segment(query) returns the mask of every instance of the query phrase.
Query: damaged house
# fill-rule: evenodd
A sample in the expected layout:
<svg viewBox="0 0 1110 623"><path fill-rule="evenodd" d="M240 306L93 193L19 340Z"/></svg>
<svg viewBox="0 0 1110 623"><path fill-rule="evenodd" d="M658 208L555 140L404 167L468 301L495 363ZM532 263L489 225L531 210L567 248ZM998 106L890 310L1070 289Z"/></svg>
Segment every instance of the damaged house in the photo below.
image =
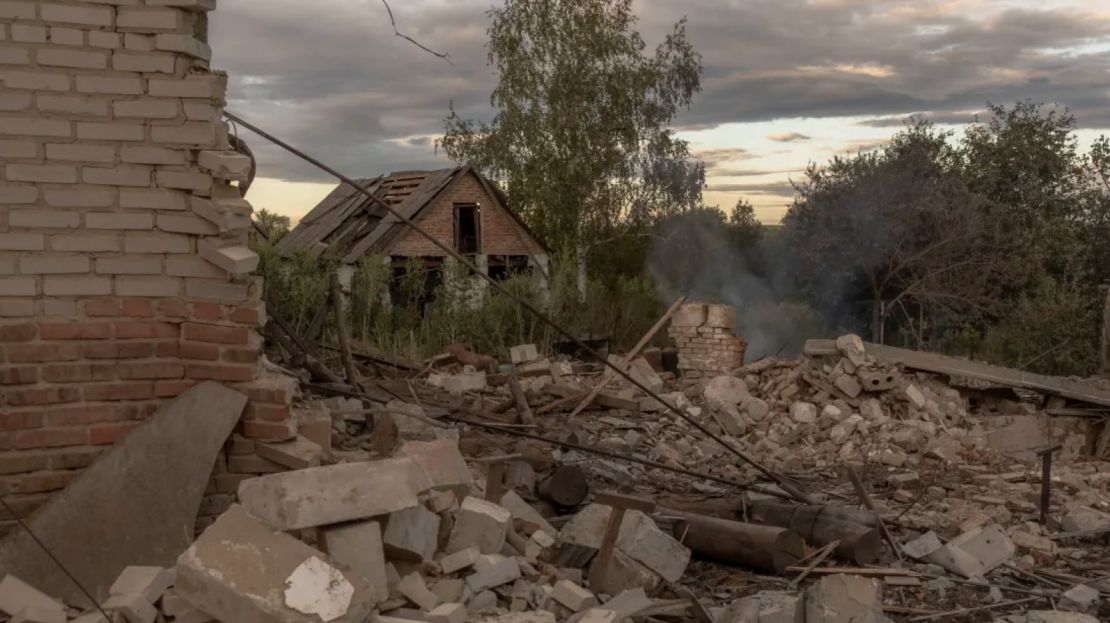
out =
<svg viewBox="0 0 1110 623"><path fill-rule="evenodd" d="M550 251L510 207L506 195L492 181L468 165L453 168L431 171L401 171L371 179L355 180L372 194L474 262L479 269L495 279L503 279L515 274L526 273L534 275L541 287L546 286ZM426 303L443 279L451 260L444 252L384 209L380 204L345 183L341 184L306 215L295 228L278 243L277 250L283 256L304 252L319 255L326 252L335 253L341 260L340 276L348 288L356 266L365 257L376 256L388 263L392 271L391 297L396 301L405 272L418 265L424 271L423 292L420 303ZM485 283L474 279L477 288Z"/></svg>

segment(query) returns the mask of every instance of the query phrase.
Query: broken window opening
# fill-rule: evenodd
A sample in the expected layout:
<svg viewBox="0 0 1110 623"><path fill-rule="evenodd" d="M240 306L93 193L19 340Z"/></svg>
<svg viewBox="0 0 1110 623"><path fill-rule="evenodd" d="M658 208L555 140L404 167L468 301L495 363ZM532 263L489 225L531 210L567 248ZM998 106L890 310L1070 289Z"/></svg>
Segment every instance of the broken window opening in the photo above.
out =
<svg viewBox="0 0 1110 623"><path fill-rule="evenodd" d="M454 209L455 247L458 252L465 255L474 255L480 253L481 240L480 221L480 205L473 203L455 203Z"/></svg>
<svg viewBox="0 0 1110 623"><path fill-rule="evenodd" d="M516 275L531 275L533 271L529 261L529 256L525 255L492 255L488 257L487 269L489 277L497 281L502 281Z"/></svg>

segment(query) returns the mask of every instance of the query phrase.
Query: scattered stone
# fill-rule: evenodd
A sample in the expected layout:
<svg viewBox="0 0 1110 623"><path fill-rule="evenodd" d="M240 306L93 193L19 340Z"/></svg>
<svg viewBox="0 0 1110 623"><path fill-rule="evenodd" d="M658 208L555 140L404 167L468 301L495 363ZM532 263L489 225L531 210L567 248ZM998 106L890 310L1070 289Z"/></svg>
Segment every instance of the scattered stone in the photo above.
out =
<svg viewBox="0 0 1110 623"><path fill-rule="evenodd" d="M317 616L304 614L286 604L287 581L306 560L319 557L319 552L284 533L275 530L251 517L242 506L233 505L184 552L178 560L175 592L193 607L216 619L224 621L275 621L283 623L306 623L319 621ZM373 602L373 592L367 581L355 573L341 572L342 578L354 588L346 612L333 620L343 623L361 622L369 615Z"/></svg>
<svg viewBox="0 0 1110 623"><path fill-rule="evenodd" d="M475 546L484 554L499 553L504 545L511 521L511 513L498 505L475 497L467 497L463 501L458 512L445 551L449 553L454 553Z"/></svg>
<svg viewBox="0 0 1110 623"><path fill-rule="evenodd" d="M1096 614L1097 606L1100 596L1099 590L1086 585L1081 584L1071 588L1063 593L1058 604L1060 609L1092 614Z"/></svg>
<svg viewBox="0 0 1110 623"><path fill-rule="evenodd" d="M537 511L514 491L510 490L503 495L500 501L500 506L508 510L514 520L522 521L532 526L532 530L541 530L553 536L559 532Z"/></svg>
<svg viewBox="0 0 1110 623"><path fill-rule="evenodd" d="M459 450L457 441L444 439L429 442L413 441L406 442L398 449L398 456L410 458L420 469L425 477L425 486L423 490L453 491L458 498L464 498L469 494L473 485L473 478L469 468Z"/></svg>
<svg viewBox="0 0 1110 623"><path fill-rule="evenodd" d="M466 568L472 566L481 555L480 549L476 546L472 546L444 556L439 561L442 569L445 574L452 574L458 571Z"/></svg>
<svg viewBox="0 0 1110 623"><path fill-rule="evenodd" d="M1110 528L1110 515L1088 507L1079 507L1070 511L1061 521L1061 525L1064 531L1069 532L1083 532L1092 531Z"/></svg>
<svg viewBox="0 0 1110 623"><path fill-rule="evenodd" d="M597 605L597 599L591 592L567 580L561 580L555 584L551 593L551 598L569 609L573 612L577 612Z"/></svg>
<svg viewBox="0 0 1110 623"><path fill-rule="evenodd" d="M919 475L915 472L904 472L902 473L892 474L887 477L887 483L892 487L898 489L919 490L922 486L922 482Z"/></svg>
<svg viewBox="0 0 1110 623"><path fill-rule="evenodd" d="M13 617L26 612L34 612L36 617L42 619L42 623L65 623L67 618L64 606L60 603L9 573L0 582L0 611Z"/></svg>
<svg viewBox="0 0 1110 623"><path fill-rule="evenodd" d="M109 588L109 595L139 594L150 604L156 603L173 584L175 579L173 570L159 567L139 566L130 566L125 568L118 578Z"/></svg>
<svg viewBox="0 0 1110 623"><path fill-rule="evenodd" d="M384 602L389 596L389 591L381 528L377 521L371 520L332 525L318 529L317 534L322 551L330 556L333 560L354 570L369 582L374 603Z"/></svg>
<svg viewBox="0 0 1110 623"><path fill-rule="evenodd" d="M290 469L298 470L319 465L324 451L320 445L302 436L298 436L292 440L278 443L256 443L255 451L260 456Z"/></svg>
<svg viewBox="0 0 1110 623"><path fill-rule="evenodd" d="M1093 616L1086 614L1074 612L1054 611L1028 611L1024 619L1025 623L1099 623L1098 619Z"/></svg>
<svg viewBox="0 0 1110 623"><path fill-rule="evenodd" d="M805 607L802 593L782 591L762 591L753 595L733 601L725 610L724 620L733 623L805 623Z"/></svg>
<svg viewBox="0 0 1110 623"><path fill-rule="evenodd" d="M622 551L669 582L677 582L682 576L690 561L691 551L671 536L659 529L651 518L639 512L626 513L616 545Z"/></svg>
<svg viewBox="0 0 1110 623"><path fill-rule="evenodd" d="M431 559L434 555L437 547L440 524L440 516L419 505L413 508L396 511L390 515L382 539L386 554L392 558L400 560L422 561Z"/></svg>
<svg viewBox="0 0 1110 623"><path fill-rule="evenodd" d="M863 366L866 362L866 352L864 342L860 336L853 334L847 334L837 338L835 342L837 348L854 366Z"/></svg>
<svg viewBox="0 0 1110 623"><path fill-rule="evenodd" d="M423 577L417 572L413 572L404 576L396 588L403 596L426 612L438 607L440 601L437 595L428 589Z"/></svg>
<svg viewBox="0 0 1110 623"><path fill-rule="evenodd" d="M360 463L350 463L292 471L245 480L239 486L238 497L244 509L278 530L294 530L387 514L416 506L423 478L415 463L406 457Z"/></svg>
<svg viewBox="0 0 1110 623"><path fill-rule="evenodd" d="M516 346L510 347L510 359L513 364L521 364L530 362L539 358L538 350L535 344L525 344Z"/></svg>
<svg viewBox="0 0 1110 623"><path fill-rule="evenodd" d="M473 565L474 573L466 578L466 582L469 589L474 593L478 593L482 591L509 583L521 577L520 567L516 559L496 554L479 556Z"/></svg>
<svg viewBox="0 0 1110 623"><path fill-rule="evenodd" d="M924 395L918 387L911 383L904 388L903 392L907 401L917 409L923 409L926 404L926 399Z"/></svg>
<svg viewBox="0 0 1110 623"><path fill-rule="evenodd" d="M429 623L464 623L467 619L467 611L465 605L461 603L443 603L428 612L426 618Z"/></svg>
<svg viewBox="0 0 1110 623"><path fill-rule="evenodd" d="M885 621L882 609L881 584L877 579L843 574L823 576L806 590L805 607L805 623L881 623Z"/></svg>
<svg viewBox="0 0 1110 623"><path fill-rule="evenodd" d="M356 589L342 572L315 556L307 559L292 572L286 580L284 594L285 605L303 614L319 616L322 621L326 622L335 620L347 613Z"/></svg>
<svg viewBox="0 0 1110 623"><path fill-rule="evenodd" d="M793 420L800 423L812 423L816 422L818 413L816 405L808 402L797 401L793 403L790 408L790 415Z"/></svg>
<svg viewBox="0 0 1110 623"><path fill-rule="evenodd" d="M453 394L459 394L484 390L487 385L487 377L485 371L477 371L473 372L464 372L457 374L442 376L442 385L443 389Z"/></svg>
<svg viewBox="0 0 1110 623"><path fill-rule="evenodd" d="M947 546L952 547L957 547L968 553L980 563L982 573L986 573L1007 561L1016 553L1016 547L998 525L990 525L977 528L963 534L951 540Z"/></svg>

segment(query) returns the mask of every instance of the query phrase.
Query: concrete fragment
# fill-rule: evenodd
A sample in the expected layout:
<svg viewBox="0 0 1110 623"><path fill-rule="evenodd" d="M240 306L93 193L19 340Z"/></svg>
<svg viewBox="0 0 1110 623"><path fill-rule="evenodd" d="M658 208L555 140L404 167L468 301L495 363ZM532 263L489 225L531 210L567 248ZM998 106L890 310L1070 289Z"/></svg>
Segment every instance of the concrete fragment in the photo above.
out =
<svg viewBox="0 0 1110 623"><path fill-rule="evenodd" d="M436 551L440 526L440 517L423 506L419 505L413 508L394 512L390 516L383 535L383 543L387 554L393 559L419 561L430 560Z"/></svg>
<svg viewBox="0 0 1110 623"><path fill-rule="evenodd" d="M467 619L467 611L465 605L461 603L443 603L428 612L425 618L431 623L464 623Z"/></svg>
<svg viewBox="0 0 1110 623"><path fill-rule="evenodd" d="M669 582L676 582L681 578L690 561L691 551L668 534L659 529L651 518L642 513L626 513L616 545L622 551Z"/></svg>
<svg viewBox="0 0 1110 623"><path fill-rule="evenodd" d="M617 612L624 617L631 617L637 613L653 605L653 600L648 597L642 586L631 589L622 591L604 603L604 608L613 611Z"/></svg>
<svg viewBox="0 0 1110 623"><path fill-rule="evenodd" d="M461 602L463 597L464 590L466 585L464 580L455 578L450 578L437 581L429 588L440 599L441 603L446 603Z"/></svg>
<svg viewBox="0 0 1110 623"><path fill-rule="evenodd" d="M112 595L100 605L106 611L116 613L117 617L122 616L126 623L153 623L158 615L157 609L139 592Z"/></svg>
<svg viewBox="0 0 1110 623"><path fill-rule="evenodd" d="M505 542L512 516L509 511L491 502L468 496L463 501L456 515L454 525L445 551L450 554L476 545L483 554L492 554L500 552Z"/></svg>
<svg viewBox="0 0 1110 623"><path fill-rule="evenodd" d="M256 443L255 452L262 457L291 469L303 469L320 465L324 449L318 444L300 435L290 441L275 443Z"/></svg>
<svg viewBox="0 0 1110 623"><path fill-rule="evenodd" d="M545 611L530 611L505 614L494 617L482 619L482 623L556 623L556 618L553 613Z"/></svg>
<svg viewBox="0 0 1110 623"><path fill-rule="evenodd" d="M801 423L812 423L816 422L818 413L817 406L809 402L797 401L791 404L790 411L791 418L795 421Z"/></svg>
<svg viewBox="0 0 1110 623"><path fill-rule="evenodd" d="M241 506L233 505L184 552L178 560L175 592L195 608L218 620L248 623L319 623L319 616L306 614L286 605L287 582L297 569L310 558L319 558L319 552L283 533L277 531L253 518ZM341 623L361 622L369 615L373 602L373 591L368 582L357 573L335 569L353 589L345 614L332 619ZM295 595L311 593L298 590ZM336 576L327 573L338 584ZM303 606L298 598L293 602ZM319 575L315 571L307 576ZM299 580L297 586L305 585Z"/></svg>
<svg viewBox="0 0 1110 623"><path fill-rule="evenodd" d="M534 529L541 530L551 535L559 533L544 517L514 491L510 490L503 495L499 505L509 511L513 519L522 521L535 527Z"/></svg>
<svg viewBox="0 0 1110 623"><path fill-rule="evenodd" d="M510 347L510 359L513 364L520 364L530 362L539 358L538 350L535 344L524 344Z"/></svg>
<svg viewBox="0 0 1110 623"><path fill-rule="evenodd" d="M628 369L628 375L652 391L658 393L664 389L664 383L661 377L657 374L652 366L643 357L639 357L630 362Z"/></svg>
<svg viewBox="0 0 1110 623"><path fill-rule="evenodd" d="M244 508L257 518L280 530L290 530L318 526L386 514L416 506L423 478L415 463L406 457L371 462L351 463L306 469L264 476L243 481L237 494Z"/></svg>
<svg viewBox="0 0 1110 623"><path fill-rule="evenodd" d="M498 601L497 596L493 591L487 590L483 590L471 596L467 601L466 605L468 612L482 612L496 609ZM554 621L553 617L550 621Z"/></svg>
<svg viewBox="0 0 1110 623"><path fill-rule="evenodd" d="M920 389L915 385L911 383L904 390L905 397L909 403L918 409L924 408L926 403L926 398Z"/></svg>
<svg viewBox="0 0 1110 623"><path fill-rule="evenodd" d="M14 575L9 573L0 582L0 612L13 616L32 609L45 619L43 623L65 623L67 618L65 609L63 605L20 579Z"/></svg>
<svg viewBox="0 0 1110 623"><path fill-rule="evenodd" d="M737 406L749 397L747 386L743 379L727 375L722 375L711 379L706 385L703 391L703 395L707 405L716 410Z"/></svg>
<svg viewBox="0 0 1110 623"><path fill-rule="evenodd" d="M862 392L862 386L856 376L846 374L842 374L833 379L834 386L850 398L855 398Z"/></svg>
<svg viewBox="0 0 1110 623"><path fill-rule="evenodd" d="M551 598L569 609L573 612L577 612L594 606L598 603L596 598L590 591L567 580L561 580L555 584L551 593Z"/></svg>
<svg viewBox="0 0 1110 623"><path fill-rule="evenodd" d="M471 592L476 593L511 582L521 577L520 567L516 559L496 554L479 556L473 566L474 573L466 578L466 583Z"/></svg>
<svg viewBox="0 0 1110 623"><path fill-rule="evenodd" d="M596 587L591 582L591 589L603 593L614 594L631 589L642 588L649 592L654 591L661 583L660 577L652 571L619 549L615 549L609 565L603 575L599 575L601 570L593 568L600 564L596 556L591 566L590 578L603 578Z"/></svg>
<svg viewBox="0 0 1110 623"><path fill-rule="evenodd" d="M1079 584L1062 593L1060 601L1057 603L1060 609L1086 613L1089 614L1096 614L1097 606L1100 596L1099 590L1083 584Z"/></svg>
<svg viewBox="0 0 1110 623"><path fill-rule="evenodd" d="M1079 507L1070 511L1061 521L1061 526L1065 532L1082 532L1098 530L1106 528L1110 528L1110 515L1099 511L1089 507Z"/></svg>
<svg viewBox="0 0 1110 623"><path fill-rule="evenodd" d="M929 531L915 539L902 544L902 551L906 554L916 559L924 559L931 554L942 548L943 544L940 540L937 534L933 531Z"/></svg>
<svg viewBox="0 0 1110 623"><path fill-rule="evenodd" d="M483 371L479 372L463 372L458 374L448 375L443 375L442 380L442 385L443 389L453 394L460 394L468 392L485 390L487 383L486 372Z"/></svg>
<svg viewBox="0 0 1110 623"><path fill-rule="evenodd" d="M328 622L343 616L347 611L354 593L354 587L336 568L314 556L307 559L293 571L287 579L284 594L285 605L305 614L314 614L320 617L322 621Z"/></svg>
<svg viewBox="0 0 1110 623"><path fill-rule="evenodd" d="M881 584L877 579L843 574L824 576L806 590L805 605L805 623L883 623L887 620L882 611Z"/></svg>
<svg viewBox="0 0 1110 623"><path fill-rule="evenodd" d="M451 574L473 565L477 559L481 556L481 552L477 546L474 546L446 555L439 561L442 569L445 574Z"/></svg>
<svg viewBox="0 0 1110 623"><path fill-rule="evenodd" d="M751 420L755 422L759 422L765 419L770 412L770 408L767 402L760 398L749 396L740 406L746 416Z"/></svg>
<svg viewBox="0 0 1110 623"><path fill-rule="evenodd" d="M380 524L372 519L328 526L318 530L317 535L319 544L323 552L336 562L351 568L369 582L374 603L380 603L388 599L389 593L384 548Z"/></svg>
<svg viewBox="0 0 1110 623"><path fill-rule="evenodd" d="M458 498L464 498L470 493L473 483L472 475L458 448L457 440L442 439L434 441L410 441L405 443L398 449L397 456L408 457L419 467L425 478L424 490L431 489L439 491L453 491Z"/></svg>
<svg viewBox="0 0 1110 623"><path fill-rule="evenodd" d="M837 338L835 342L838 351L856 366L863 366L866 362L866 352L863 340L860 336L853 334L847 334Z"/></svg>
<svg viewBox="0 0 1110 623"><path fill-rule="evenodd" d="M982 573L986 573L1009 560L1016 553L1016 546L997 524L982 526L969 531L951 540L947 546L952 547L959 547L980 562Z"/></svg>
<svg viewBox="0 0 1110 623"><path fill-rule="evenodd" d="M201 501L218 454L239 419L247 397L218 383L206 382L187 390L117 443L60 493L55 495L28 520L30 531L47 543L66 543L64 560L69 570L93 595L105 595L120 573L129 565L172 566L180 553L189 547ZM0 568L21 578L37 588L74 605L93 606L68 577L57 572L57 566L23 530L13 530L0 543Z"/></svg>
<svg viewBox="0 0 1110 623"><path fill-rule="evenodd" d="M576 623L616 623L622 619L622 614L604 608L591 608L582 612Z"/></svg>
<svg viewBox="0 0 1110 623"><path fill-rule="evenodd" d="M439 603L439 598L433 592L429 590L423 578L419 573L414 571L402 578L397 587L398 591L407 599L425 611L433 610Z"/></svg>
<svg viewBox="0 0 1110 623"><path fill-rule="evenodd" d="M158 567L128 566L109 588L109 595L118 595L132 593L141 594L146 601L152 604L156 603L162 596L174 583L174 574L172 570Z"/></svg>
<svg viewBox="0 0 1110 623"><path fill-rule="evenodd" d="M726 609L722 617L722 623L805 623L805 610L802 593L782 591L762 591L753 595L733 601Z"/></svg>

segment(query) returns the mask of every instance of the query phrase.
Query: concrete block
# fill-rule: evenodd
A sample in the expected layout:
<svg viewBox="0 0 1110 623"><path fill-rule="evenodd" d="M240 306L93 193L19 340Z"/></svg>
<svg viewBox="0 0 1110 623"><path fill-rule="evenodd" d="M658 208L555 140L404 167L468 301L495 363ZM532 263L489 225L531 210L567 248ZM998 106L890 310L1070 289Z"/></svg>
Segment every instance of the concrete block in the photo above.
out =
<svg viewBox="0 0 1110 623"><path fill-rule="evenodd" d="M426 616L427 620L431 623L464 623L467 619L467 611L465 605L461 603L443 603L428 612Z"/></svg>
<svg viewBox="0 0 1110 623"><path fill-rule="evenodd" d="M753 595L733 601L726 609L721 620L737 623L805 623L805 611L802 593L782 591L762 591Z"/></svg>
<svg viewBox="0 0 1110 623"><path fill-rule="evenodd" d="M947 547L958 547L979 561L982 573L986 573L1009 560L1016 552L1016 546L997 524L982 526L960 535L949 542Z"/></svg>
<svg viewBox="0 0 1110 623"><path fill-rule="evenodd" d="M317 526L387 514L417 505L422 477L414 462L406 457L372 462L341 464L270 475L244 481L240 486L238 494L242 505L252 514L279 530L290 530Z"/></svg>
<svg viewBox="0 0 1110 623"><path fill-rule="evenodd" d="M251 158L231 151L221 151L203 150L198 153L198 165L207 170L212 176L217 178L238 181L245 181L249 175L251 167Z"/></svg>
<svg viewBox="0 0 1110 623"><path fill-rule="evenodd" d="M885 623L886 618L882 611L881 584L877 579L843 574L822 577L806 590L805 619L806 623Z"/></svg>
<svg viewBox="0 0 1110 623"><path fill-rule="evenodd" d="M320 590L309 591L305 596L301 590L322 576L337 588L349 584L351 593L343 614L332 619L338 623L362 622L368 615L374 602L374 593L367 581L354 572L338 569L319 558L319 552L285 534L274 530L251 517L244 508L234 505L216 520L178 560L176 593L197 609L221 621L300 623L318 623L319 617L288 606L287 602L304 607L303 597L322 597ZM304 566L311 558L320 561Z"/></svg>
<svg viewBox="0 0 1110 623"><path fill-rule="evenodd" d="M569 609L573 612L577 612L598 605L597 598L588 590L574 583L564 579L555 584L551 593L551 598Z"/></svg>
<svg viewBox="0 0 1110 623"><path fill-rule="evenodd" d="M125 568L116 580L109 588L109 595L118 595L134 593L140 594L148 603L155 604L174 583L174 570L159 567L143 566L130 566Z"/></svg>
<svg viewBox="0 0 1110 623"><path fill-rule="evenodd" d="M599 576L592 566L600 564L596 557L591 566L591 577L601 577L605 579L596 586L591 585L592 589L600 593L616 594L623 591L641 588L648 592L654 591L661 584L661 577L619 549L615 549L609 565L603 576Z"/></svg>
<svg viewBox="0 0 1110 623"><path fill-rule="evenodd" d="M791 404L790 411L791 417L795 422L802 423L816 423L818 412L816 405L808 402L798 401Z"/></svg>
<svg viewBox="0 0 1110 623"><path fill-rule="evenodd" d="M641 513L626 513L616 545L622 551L669 582L675 582L680 579L689 563L691 555L690 550L666 533L659 529L651 518Z"/></svg>
<svg viewBox="0 0 1110 623"><path fill-rule="evenodd" d="M436 550L440 525L440 517L423 506L419 505L413 508L394 512L390 516L383 535L383 542L386 552L390 558L401 560L421 561L430 560L434 555Z"/></svg>
<svg viewBox="0 0 1110 623"><path fill-rule="evenodd" d="M473 566L474 573L466 578L467 586L474 594L509 583L521 577L520 567L516 559L496 554L478 556Z"/></svg>
<svg viewBox="0 0 1110 623"><path fill-rule="evenodd" d="M844 357L848 358L850 362L856 366L860 366L866 364L866 352L863 340L860 336L852 334L847 334L837 338L835 343L837 348Z"/></svg>
<svg viewBox="0 0 1110 623"><path fill-rule="evenodd" d="M630 363L628 370L630 376L653 392L661 392L664 388L663 380L643 357L638 357Z"/></svg>
<svg viewBox="0 0 1110 623"><path fill-rule="evenodd" d="M616 623L623 620L624 616L617 612L604 608L591 608L582 612L576 623Z"/></svg>
<svg viewBox="0 0 1110 623"><path fill-rule="evenodd" d="M65 608L61 603L9 573L0 582L0 612L14 616L28 609L33 609L38 612L46 615L44 623L65 623L67 618Z"/></svg>
<svg viewBox="0 0 1110 623"><path fill-rule="evenodd" d="M487 385L486 372L465 372L457 374L443 376L443 389L454 394L460 394L472 391L480 391L485 389Z"/></svg>
<svg viewBox="0 0 1110 623"><path fill-rule="evenodd" d="M338 524L318 529L317 536L322 549L333 560L352 569L370 583L372 599L377 604L389 599L389 589L381 527L376 520Z"/></svg>
<svg viewBox="0 0 1110 623"><path fill-rule="evenodd" d="M398 451L398 456L410 458L419 468L426 482L422 490L451 490L460 498L466 497L471 491L473 480L470 470L460 452L456 440L443 439L429 442L417 441L410 441L403 444Z"/></svg>
<svg viewBox="0 0 1110 623"><path fill-rule="evenodd" d="M500 505L511 513L512 518L530 524L534 530L542 530L551 535L557 535L558 531L537 511L514 491L510 490L503 495L500 501Z"/></svg>
<svg viewBox="0 0 1110 623"><path fill-rule="evenodd" d="M122 616L126 623L154 623L158 615L157 609L140 593L125 593L111 596L100 605L104 610L115 613L117 617Z"/></svg>
<svg viewBox="0 0 1110 623"><path fill-rule="evenodd" d="M398 591L411 602L425 611L433 610L439 603L439 598L427 588L426 584L422 576L417 572L413 572L401 579L397 587Z"/></svg>
<svg viewBox="0 0 1110 623"><path fill-rule="evenodd" d="M456 515L455 521L445 552L452 553L475 546L484 554L493 554L500 552L505 543L511 520L511 515L509 511L491 502L468 496L463 501Z"/></svg>
<svg viewBox="0 0 1110 623"><path fill-rule="evenodd" d="M474 564L481 555L480 548L473 546L444 556L439 561L442 569L445 574L450 574L474 565Z"/></svg>
<svg viewBox="0 0 1110 623"><path fill-rule="evenodd" d="M707 312L706 305L699 303L688 303L681 306L672 316L671 323L671 327L697 327L703 325L706 320Z"/></svg>
<svg viewBox="0 0 1110 623"><path fill-rule="evenodd" d="M908 384L904 390L904 395L908 402L916 408L921 409L925 407L926 399L922 391L913 384Z"/></svg>
<svg viewBox="0 0 1110 623"><path fill-rule="evenodd" d="M1070 511L1061 521L1062 528L1066 532L1080 532L1097 530L1110 527L1110 515L1099 511L1089 507L1079 507Z"/></svg>
<svg viewBox="0 0 1110 623"><path fill-rule="evenodd" d="M259 456L289 468L296 470L319 466L323 455L323 449L316 443L299 435L291 441L275 443L265 443L261 442L256 445L255 451Z"/></svg>
<svg viewBox="0 0 1110 623"><path fill-rule="evenodd" d="M465 587L465 580L454 578L448 578L436 582L430 588L440 599L441 603L454 603L462 601Z"/></svg>
<svg viewBox="0 0 1110 623"><path fill-rule="evenodd" d="M510 359L513 364L520 364L530 362L539 358L538 350L535 344L525 344L516 346L510 347Z"/></svg>

